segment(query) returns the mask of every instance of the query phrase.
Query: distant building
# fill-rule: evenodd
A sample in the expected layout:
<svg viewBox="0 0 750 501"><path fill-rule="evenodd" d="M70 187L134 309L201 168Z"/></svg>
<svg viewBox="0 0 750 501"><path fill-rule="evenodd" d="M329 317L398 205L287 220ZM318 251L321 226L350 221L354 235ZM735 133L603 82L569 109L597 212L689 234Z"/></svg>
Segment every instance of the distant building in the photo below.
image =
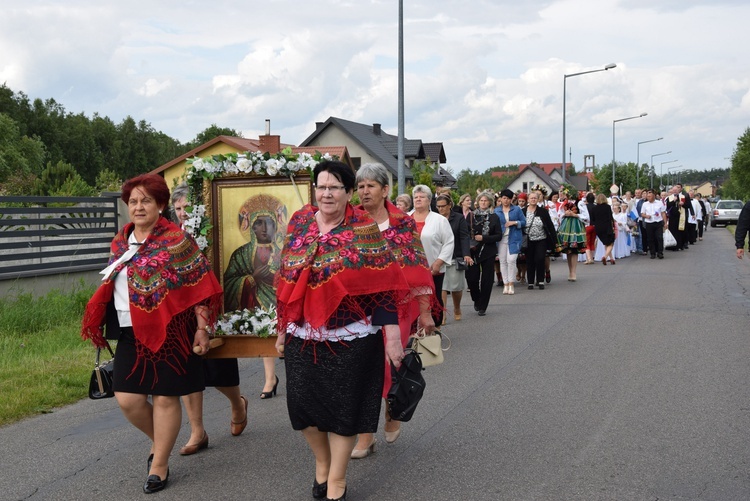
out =
<svg viewBox="0 0 750 501"><path fill-rule="evenodd" d="M517 175L505 187L515 192L519 191L528 193L534 185L540 184L546 187L549 194L553 191L559 191L562 181L561 163L550 163L540 164L533 163L529 164L520 164ZM567 176L565 182L572 185L579 191L587 191L589 188L589 183L593 174L588 173L579 175ZM503 172L493 172L493 176L498 177L503 177ZM572 163L565 163L568 169L572 168Z"/></svg>
<svg viewBox="0 0 750 501"><path fill-rule="evenodd" d="M345 145L350 153L352 162L357 170L362 164L374 162L380 163L387 168L391 176L391 187L398 183L398 137L384 132L379 123L363 124L330 116L325 122L317 122L315 130L299 146L320 148L330 145ZM447 161L443 146L441 142L426 143L421 140L404 138L405 178L408 184L414 180L410 168L417 160L430 161L437 169L432 181L437 185L450 186L455 185L456 179L441 166Z"/></svg>

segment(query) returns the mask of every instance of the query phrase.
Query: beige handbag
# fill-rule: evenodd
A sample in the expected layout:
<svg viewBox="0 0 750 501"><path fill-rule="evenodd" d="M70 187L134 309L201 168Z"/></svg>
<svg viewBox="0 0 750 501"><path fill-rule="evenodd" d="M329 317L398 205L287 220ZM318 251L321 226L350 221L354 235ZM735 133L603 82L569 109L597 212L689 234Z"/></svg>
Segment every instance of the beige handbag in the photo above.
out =
<svg viewBox="0 0 750 501"><path fill-rule="evenodd" d="M410 340L410 347L420 355L423 367L438 365L444 361L444 356L443 352L448 351L452 343L449 338L436 329L433 335L427 336L421 327ZM443 341L444 337L448 342L448 346L443 348Z"/></svg>

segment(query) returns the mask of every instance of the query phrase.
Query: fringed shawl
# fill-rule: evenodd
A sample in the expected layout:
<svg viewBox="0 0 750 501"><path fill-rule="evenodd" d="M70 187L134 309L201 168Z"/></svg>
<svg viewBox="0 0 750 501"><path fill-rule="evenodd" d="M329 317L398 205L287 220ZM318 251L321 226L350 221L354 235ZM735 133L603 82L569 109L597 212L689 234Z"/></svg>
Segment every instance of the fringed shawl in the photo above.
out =
<svg viewBox="0 0 750 501"><path fill-rule="evenodd" d="M210 264L192 239L177 226L162 217L131 260L120 264L95 292L85 309L82 325L82 337L93 342L97 346L103 346L105 342L102 329L105 322L107 304L113 300L115 276L124 270L127 274L128 291L132 324L138 352L138 363L144 360L152 362L167 360L179 369L181 365L180 360L186 360L192 350L190 336L195 328L194 306L205 305L208 311L206 319L209 325L213 322L220 306L222 294L221 288L210 268ZM110 264L127 252L129 236L135 226L130 222L116 235L111 245Z"/></svg>
<svg viewBox="0 0 750 501"><path fill-rule="evenodd" d="M277 311L279 332L284 333L291 324L301 325L306 321L315 333L326 327L329 320L339 308L345 308L358 319L365 320L367 307L382 306L399 310L399 316L404 315L409 286L385 239L368 213L347 205L344 219L341 224L327 233L321 235L315 217L319 208L307 205L294 214L289 224L281 258L281 265L277 279Z"/></svg>

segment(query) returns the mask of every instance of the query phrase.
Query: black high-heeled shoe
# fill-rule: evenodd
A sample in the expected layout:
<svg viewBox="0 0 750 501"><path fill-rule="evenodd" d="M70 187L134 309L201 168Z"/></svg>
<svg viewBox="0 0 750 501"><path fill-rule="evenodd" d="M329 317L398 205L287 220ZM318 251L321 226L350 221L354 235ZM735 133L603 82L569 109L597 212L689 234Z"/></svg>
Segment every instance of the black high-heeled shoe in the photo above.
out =
<svg viewBox="0 0 750 501"><path fill-rule="evenodd" d="M143 487L144 493L149 494L157 492L162 490L167 487L169 475L169 468L165 477L163 480L157 475L149 475Z"/></svg>
<svg viewBox="0 0 750 501"><path fill-rule="evenodd" d="M327 498L326 496L326 501L346 501L346 497L347 489L345 486L345 490L342 496L338 498L332 499L334 498Z"/></svg>
<svg viewBox="0 0 750 501"><path fill-rule="evenodd" d="M152 452L148 457L147 460L147 475L150 471L151 467L153 461L154 455Z"/></svg>
<svg viewBox="0 0 750 501"><path fill-rule="evenodd" d="M315 478L312 490L312 494L313 498L318 499L322 499L326 497L327 491L327 481L319 484Z"/></svg>
<svg viewBox="0 0 750 501"><path fill-rule="evenodd" d="M267 399L271 398L277 394L277 388L279 383L279 379L278 376L274 376L276 377L276 381L271 391L263 392L261 392L260 397L260 399Z"/></svg>

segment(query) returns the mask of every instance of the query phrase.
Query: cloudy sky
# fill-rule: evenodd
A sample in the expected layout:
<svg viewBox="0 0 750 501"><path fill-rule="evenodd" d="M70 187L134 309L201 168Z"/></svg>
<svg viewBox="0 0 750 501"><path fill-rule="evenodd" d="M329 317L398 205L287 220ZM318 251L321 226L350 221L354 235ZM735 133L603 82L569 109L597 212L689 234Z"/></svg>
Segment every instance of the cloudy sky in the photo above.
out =
<svg viewBox="0 0 750 501"><path fill-rule="evenodd" d="M585 155L595 155L597 165L611 162L613 121L646 113L645 117L616 123L616 160L636 162L638 142L664 137L663 141L640 145L640 162L649 162L652 154L673 151L653 159L657 169L670 167L700 169L728 167L737 139L750 124L750 28L750 1L733 0L404 0L406 137L444 143L449 166L456 173L465 168L481 171L494 165L562 161L563 76L616 63L615 70L567 78L567 145L579 170ZM314 123L333 116L364 123L381 123L385 131L397 135L398 0L145 1L0 0L0 81L32 98L55 98L68 112L107 115L117 123L129 115L185 143L213 123L241 131L246 138L263 133L265 118L283 142L298 144L314 131Z"/></svg>

